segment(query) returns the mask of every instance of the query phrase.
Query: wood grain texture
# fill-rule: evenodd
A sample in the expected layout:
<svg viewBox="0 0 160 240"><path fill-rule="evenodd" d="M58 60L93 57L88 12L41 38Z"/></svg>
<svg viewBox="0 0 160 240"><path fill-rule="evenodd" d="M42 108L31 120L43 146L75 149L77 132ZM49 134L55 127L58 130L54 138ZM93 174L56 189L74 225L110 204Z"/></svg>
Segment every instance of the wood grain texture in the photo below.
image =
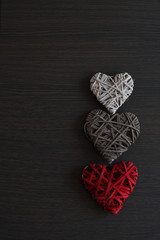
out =
<svg viewBox="0 0 160 240"><path fill-rule="evenodd" d="M37 240L52 239L59 240L68 239L81 240L97 239L122 240L151 240L156 240L160 238L159 222L160 218L160 190L159 186L160 158L159 144L160 140L160 82L159 78L160 72L160 2L156 0L151 1L105 0L69 0L30 0L16 1L1 0L0 64L1 71L0 82L0 224L0 239L5 240ZM90 162L101 162L101 157L85 137L83 131L83 126L87 113L94 108L104 109L89 90L89 80L93 74L100 71L110 75L127 71L135 80L135 86L132 96L117 112L129 111L137 115L141 123L141 135L134 145L117 160L133 161L139 170L139 178L135 190L126 202L124 208L117 216L113 216L103 211L90 196L83 187L81 180L82 168Z"/></svg>

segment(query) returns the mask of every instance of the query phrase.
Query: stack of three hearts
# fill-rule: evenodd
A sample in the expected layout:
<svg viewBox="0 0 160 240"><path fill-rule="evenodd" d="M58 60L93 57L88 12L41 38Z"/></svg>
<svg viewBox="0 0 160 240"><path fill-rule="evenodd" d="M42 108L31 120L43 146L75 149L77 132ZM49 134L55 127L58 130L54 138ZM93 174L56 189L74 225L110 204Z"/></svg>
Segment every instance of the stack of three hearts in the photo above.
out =
<svg viewBox="0 0 160 240"><path fill-rule="evenodd" d="M140 132L140 124L138 119L134 114L127 112L121 114L115 113L118 109L127 99L131 95L134 86L134 82L131 76L127 73L118 74L113 77L101 73L97 73L91 78L90 83L91 90L95 95L98 101L104 105L110 113L97 109L90 112L87 117L84 128L86 136L92 141L95 147L108 162L109 166L98 164L91 164L83 169L82 177L85 187L92 195L94 199L108 211L115 215L119 212L122 207L124 202L133 190L138 177L138 172L136 166L130 162L121 162L111 166L114 160L118 158L122 153L128 150L128 147L134 143Z"/></svg>

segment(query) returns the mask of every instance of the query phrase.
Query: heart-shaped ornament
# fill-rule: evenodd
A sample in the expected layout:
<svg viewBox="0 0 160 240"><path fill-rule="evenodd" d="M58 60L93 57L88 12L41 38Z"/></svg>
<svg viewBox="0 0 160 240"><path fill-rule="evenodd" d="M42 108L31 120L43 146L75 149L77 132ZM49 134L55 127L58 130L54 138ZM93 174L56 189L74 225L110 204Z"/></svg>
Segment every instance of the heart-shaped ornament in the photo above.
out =
<svg viewBox="0 0 160 240"><path fill-rule="evenodd" d="M129 162L121 162L116 164L111 168L112 167L107 168L106 165L94 164L90 164L90 165L83 169L82 178L83 183L85 184L85 188L91 193L93 197L98 203L104 207L104 210L107 210L114 215L115 215L119 212L123 205L123 204L135 187L138 176L138 172L136 167L133 163Z"/></svg>
<svg viewBox="0 0 160 240"><path fill-rule="evenodd" d="M101 73L97 73L91 78L90 83L90 88L91 90L94 94L99 102L104 105L111 114L114 114L117 110L126 100L131 94L133 90L134 84L134 82L131 76L127 73L121 73L114 76L109 76L105 74Z"/></svg>
<svg viewBox="0 0 160 240"><path fill-rule="evenodd" d="M134 114L127 112L120 114L109 115L109 114L99 109L95 109L88 114L84 128L86 136L93 142L95 147L110 164L113 161L118 157L124 152L128 150L128 147L134 143L140 132L140 124L138 119Z"/></svg>

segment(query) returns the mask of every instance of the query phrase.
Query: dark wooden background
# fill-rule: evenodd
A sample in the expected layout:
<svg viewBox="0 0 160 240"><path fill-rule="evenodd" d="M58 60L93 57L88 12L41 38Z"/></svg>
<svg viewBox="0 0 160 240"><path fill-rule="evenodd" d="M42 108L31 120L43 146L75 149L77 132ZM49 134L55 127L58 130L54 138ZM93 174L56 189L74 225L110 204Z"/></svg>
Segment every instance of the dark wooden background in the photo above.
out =
<svg viewBox="0 0 160 240"><path fill-rule="evenodd" d="M160 147L160 111L159 107L160 101L160 1L98 0L30 0L16 1L3 0L1 5L0 64L1 71L0 78L0 223L0 240L7 240L64 240L91 240L105 239L112 240L156 240L160 238ZM128 71L135 80L134 92L128 101L117 112L130 111L137 115L141 123L141 135L134 145L116 161L133 161L139 169L139 179L135 190L126 202L120 213L116 216L106 213L90 196L83 187L81 180L81 172L83 167L89 163L102 161L101 157L84 136L83 127L86 115L89 111L95 108L103 108L89 90L89 81L92 75L99 71L110 74Z"/></svg>

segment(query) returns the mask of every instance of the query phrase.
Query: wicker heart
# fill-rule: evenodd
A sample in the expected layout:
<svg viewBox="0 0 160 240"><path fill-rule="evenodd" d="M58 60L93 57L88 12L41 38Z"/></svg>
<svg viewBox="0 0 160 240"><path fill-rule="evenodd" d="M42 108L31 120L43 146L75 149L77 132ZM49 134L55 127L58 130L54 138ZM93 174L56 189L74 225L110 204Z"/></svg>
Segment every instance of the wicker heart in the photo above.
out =
<svg viewBox="0 0 160 240"><path fill-rule="evenodd" d="M136 167L133 163L129 162L125 163L126 162L121 162L117 164L116 164L111 168L107 168L106 165L95 164L91 164L84 169L83 168L82 179L85 185L85 188L91 193L93 197L98 203L104 207L104 210L107 210L114 215L115 215L119 212L123 205L123 204L135 187L138 176L138 172Z"/></svg>
<svg viewBox="0 0 160 240"><path fill-rule="evenodd" d="M132 77L127 73L122 73L118 74L113 77L105 74L99 73L97 73L91 78L90 83L90 88L91 90L94 94L99 102L103 104L111 114L114 114L117 110L126 100L131 94L133 90L134 84Z"/></svg>
<svg viewBox="0 0 160 240"><path fill-rule="evenodd" d="M101 110L97 109L95 109L88 114L84 128L86 135L94 144L94 145L97 149L102 155L110 163L120 156L123 152L127 151L129 146L134 143L139 134L140 130L140 124L138 118L133 114L128 112L120 114L109 115L109 114Z"/></svg>

